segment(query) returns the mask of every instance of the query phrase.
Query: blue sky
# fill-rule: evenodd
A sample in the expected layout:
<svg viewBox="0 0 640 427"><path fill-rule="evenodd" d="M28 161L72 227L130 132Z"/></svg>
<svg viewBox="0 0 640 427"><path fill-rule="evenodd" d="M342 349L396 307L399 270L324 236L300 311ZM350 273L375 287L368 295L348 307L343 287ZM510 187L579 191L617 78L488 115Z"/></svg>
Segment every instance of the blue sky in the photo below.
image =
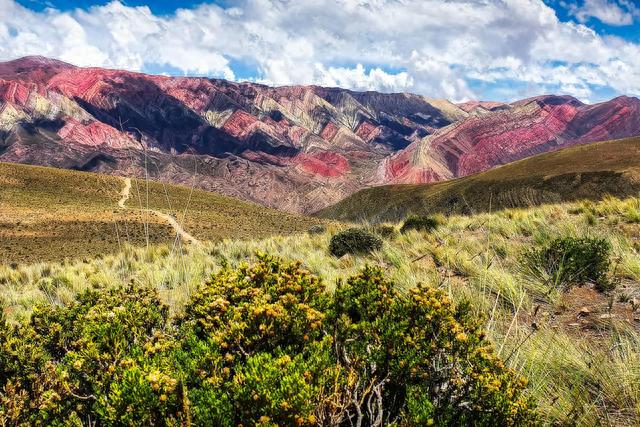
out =
<svg viewBox="0 0 640 427"><path fill-rule="evenodd" d="M311 84L346 87L358 90L404 91L454 100L487 99L507 101L544 93L570 94L590 103L621 95L640 95L640 2L633 0L243 0L194 1L154 0L103 1L83 0L0 0L0 60L36 54L58 58L78 65L120 68L159 74L204 76L255 81L276 85Z"/></svg>
<svg viewBox="0 0 640 427"><path fill-rule="evenodd" d="M63 11L67 11L79 8L85 9L97 5L104 5L109 1L103 1L83 0L79 1L73 0L19 0L18 3L33 10L42 11L48 7L58 9ZM174 13L177 8L192 8L206 2L202 0L184 0L180 1L174 0L160 0L154 1L136 0L122 1L122 3L129 6L147 6L152 10L154 14L165 15Z"/></svg>

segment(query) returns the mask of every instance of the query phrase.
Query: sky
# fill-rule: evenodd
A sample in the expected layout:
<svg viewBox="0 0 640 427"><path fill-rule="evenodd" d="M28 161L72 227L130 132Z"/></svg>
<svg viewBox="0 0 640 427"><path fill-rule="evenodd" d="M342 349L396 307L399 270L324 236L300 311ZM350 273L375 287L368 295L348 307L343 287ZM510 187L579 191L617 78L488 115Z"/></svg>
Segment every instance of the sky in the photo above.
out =
<svg viewBox="0 0 640 427"><path fill-rule="evenodd" d="M597 102L621 95L640 96L640 0L181 0L0 0L0 61L31 55L44 55L82 66L98 66L159 74L197 76L253 81L273 85L310 84L387 92L409 92L456 101L473 99L509 101L547 93L572 95L585 102Z"/></svg>

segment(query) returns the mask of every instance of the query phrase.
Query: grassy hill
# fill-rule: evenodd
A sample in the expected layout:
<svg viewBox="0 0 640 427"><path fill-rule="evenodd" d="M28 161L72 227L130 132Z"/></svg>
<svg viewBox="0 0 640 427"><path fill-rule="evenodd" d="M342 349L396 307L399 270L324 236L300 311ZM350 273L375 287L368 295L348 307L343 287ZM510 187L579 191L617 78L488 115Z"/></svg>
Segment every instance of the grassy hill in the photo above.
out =
<svg viewBox="0 0 640 427"><path fill-rule="evenodd" d="M336 204L317 213L321 217L354 221L365 220L376 222L400 219L411 213L459 213L466 214L515 207L524 207L582 199L599 200L606 194L623 197L637 194L640 189L640 137L578 146L536 156L502 166L485 172L454 180L431 184L381 186L360 191Z"/></svg>
<svg viewBox="0 0 640 427"><path fill-rule="evenodd" d="M124 187L124 179L105 175L15 164L0 163L0 263L13 263L58 260L65 258L79 258L118 251L125 243L137 245L175 242L176 233L166 220L150 211L151 209L170 214L193 236L201 240L217 240L228 238L264 237L275 234L287 234L305 230L319 220L285 213L213 193L178 186L132 179L130 194L124 209L117 205Z"/></svg>

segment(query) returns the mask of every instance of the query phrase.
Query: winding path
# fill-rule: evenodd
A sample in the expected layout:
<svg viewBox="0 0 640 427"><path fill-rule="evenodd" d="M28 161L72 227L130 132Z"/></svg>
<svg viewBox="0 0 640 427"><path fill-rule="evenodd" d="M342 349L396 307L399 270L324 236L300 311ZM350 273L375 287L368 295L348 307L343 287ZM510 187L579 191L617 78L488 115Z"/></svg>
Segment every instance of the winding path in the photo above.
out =
<svg viewBox="0 0 640 427"><path fill-rule="evenodd" d="M152 213L167 222L175 231L178 236L184 241L196 245L201 245L201 242L185 230L183 228L174 217L170 215L157 210L149 209L143 209L146 211ZM124 180L124 187L120 193L121 197L118 202L118 206L123 209L130 209L125 205L130 196L131 186L131 179L127 177Z"/></svg>

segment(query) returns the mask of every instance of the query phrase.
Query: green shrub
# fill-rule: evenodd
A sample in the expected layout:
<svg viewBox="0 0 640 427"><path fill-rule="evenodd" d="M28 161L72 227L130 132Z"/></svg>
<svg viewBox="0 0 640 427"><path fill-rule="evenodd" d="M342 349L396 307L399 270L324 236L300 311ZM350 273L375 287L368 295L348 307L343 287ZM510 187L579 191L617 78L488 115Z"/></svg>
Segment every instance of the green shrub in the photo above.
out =
<svg viewBox="0 0 640 427"><path fill-rule="evenodd" d="M191 338L196 343L207 343L203 350L189 352L182 357L190 366L186 370L191 381L189 387L198 391L197 395L204 405L211 401L221 403L222 395L229 396L228 407L218 419L206 413L206 406L200 407L200 401L194 403L197 413L193 420L204 425L237 425L241 423L264 425L312 425L314 409L320 404L318 391L323 369L330 357L330 344L325 342L324 323L330 299L321 280L301 267L300 262L286 263L259 253L259 262L252 266L243 265L236 269L226 268L214 276L191 298L184 315L179 321L180 335ZM207 373L199 379L198 372ZM318 351L325 356L316 357ZM187 348L196 347L192 343Z"/></svg>
<svg viewBox="0 0 640 427"><path fill-rule="evenodd" d="M387 281L379 268L366 267L361 273L337 285L330 323L334 323L336 355L343 368L357 380L349 382L341 392L346 396L361 396L361 402L370 402L368 406L363 403L359 409L355 403L347 410L351 413L362 414L362 425L372 425L375 419L400 419L403 425L505 425L525 424L533 420L530 402L521 393L525 383L507 369L493 352L481 329L481 324L467 305L455 307L442 291L426 286L420 286L403 295L396 291L393 283Z"/></svg>
<svg viewBox="0 0 640 427"><path fill-rule="evenodd" d="M397 231L395 227L391 225L386 225L382 224L384 225L379 225L375 227L374 226L373 232L382 238L393 238L397 235Z"/></svg>
<svg viewBox="0 0 640 427"><path fill-rule="evenodd" d="M0 313L0 425L81 425L89 420L97 425L292 426L335 425L374 425L377 420L395 420L396 425L524 425L536 422L536 412L523 392L526 382L504 366L481 331L481 323L467 305L454 306L443 292L423 285L402 295L384 277L380 269L368 267L345 282L339 282L333 295L326 292L322 281L296 263L287 263L261 254L256 265L222 269L195 292L181 317L171 320L155 291L132 285L121 289L87 291L68 307L39 307L28 324L9 329Z"/></svg>
<svg viewBox="0 0 640 427"><path fill-rule="evenodd" d="M155 290L131 285L120 289L105 291L89 290L78 296L77 301L68 307L42 306L35 308L30 323L14 329L9 336L0 337L1 352L9 356L9 363L3 362L11 373L4 384L0 383L0 389L8 390L0 407L0 424L42 424L77 425L81 420L100 419L103 424L158 424L182 420L177 374L164 354L172 345L173 340L165 335L165 329L169 327L167 306L161 303Z"/></svg>
<svg viewBox="0 0 640 427"><path fill-rule="evenodd" d="M193 329L199 338L211 340L227 352L252 354L259 351L273 351L277 348L297 351L309 341L322 337L320 327L328 301L328 296L320 279L303 269L299 262L285 264L274 258L259 254L260 261L253 266L243 265L236 269L226 268L214 276L197 292L193 295L185 310L185 314L181 321L182 328L188 326Z"/></svg>
<svg viewBox="0 0 640 427"><path fill-rule="evenodd" d="M325 232L326 232L326 228L324 225L320 224L316 225L309 227L310 228L306 231L310 234L321 234Z"/></svg>
<svg viewBox="0 0 640 427"><path fill-rule="evenodd" d="M524 268L527 273L562 291L566 290L572 286L593 283L598 290L603 291L611 290L615 286L608 274L611 263L610 259L611 245L604 239L586 237L582 238L570 237L558 237L542 247L526 250L523 257Z"/></svg>
<svg viewBox="0 0 640 427"><path fill-rule="evenodd" d="M408 216L405 220L400 230L401 233L405 233L411 230L424 231L429 232L434 230L441 224L441 219L434 216Z"/></svg>
<svg viewBox="0 0 640 427"><path fill-rule="evenodd" d="M330 253L337 257L341 257L347 254L367 254L375 250L381 249L382 245L382 240L373 234L365 230L358 228L351 228L338 233L331 238L329 249Z"/></svg>

